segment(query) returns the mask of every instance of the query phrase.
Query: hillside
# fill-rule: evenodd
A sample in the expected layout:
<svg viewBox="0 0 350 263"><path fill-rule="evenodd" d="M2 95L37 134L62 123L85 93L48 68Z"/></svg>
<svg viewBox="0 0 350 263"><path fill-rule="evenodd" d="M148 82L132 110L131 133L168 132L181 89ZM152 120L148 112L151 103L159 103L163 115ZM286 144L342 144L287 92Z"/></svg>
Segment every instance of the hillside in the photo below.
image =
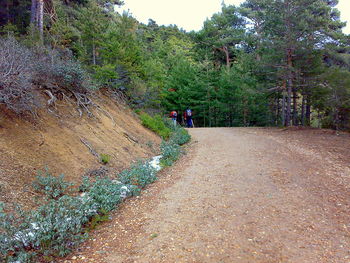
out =
<svg viewBox="0 0 350 263"><path fill-rule="evenodd" d="M79 183L83 176L95 170L95 176L97 171L105 171L112 173L126 168L136 159L155 156L161 139L142 126L137 118L127 107L116 103L100 94L96 102L101 107L93 109L93 117L84 116L80 118L78 113L73 106L62 102L58 104L56 110L43 110L39 113L40 117L33 121L24 120L6 115L0 115L0 201L5 203L9 207L13 207L14 204L18 203L27 207L31 207L37 195L31 187L32 180L38 175L39 170L44 171L47 166L51 174L56 175L63 173L68 181ZM105 166L100 163L98 158L99 154L107 154L111 156L109 163ZM91 152L96 152L94 156Z"/></svg>

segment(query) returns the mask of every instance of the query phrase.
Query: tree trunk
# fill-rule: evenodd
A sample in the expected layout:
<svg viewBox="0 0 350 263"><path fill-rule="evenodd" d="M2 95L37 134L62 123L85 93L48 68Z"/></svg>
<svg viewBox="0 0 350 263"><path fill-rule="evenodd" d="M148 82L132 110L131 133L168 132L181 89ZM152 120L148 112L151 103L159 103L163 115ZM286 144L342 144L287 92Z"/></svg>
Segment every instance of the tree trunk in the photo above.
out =
<svg viewBox="0 0 350 263"><path fill-rule="evenodd" d="M95 41L93 40L92 52L93 58L93 65L96 65L96 52Z"/></svg>
<svg viewBox="0 0 350 263"><path fill-rule="evenodd" d="M9 5L10 0L7 0L6 3L6 20L5 20L7 24L10 23L10 3Z"/></svg>
<svg viewBox="0 0 350 263"><path fill-rule="evenodd" d="M31 3L31 17L30 22L32 25L36 25L37 23L37 0L32 0Z"/></svg>
<svg viewBox="0 0 350 263"><path fill-rule="evenodd" d="M296 90L294 87L293 94L293 124L294 126L298 126L298 114L297 99L297 97L298 99Z"/></svg>
<svg viewBox="0 0 350 263"><path fill-rule="evenodd" d="M293 77L292 68L292 49L289 48L287 51L287 64L288 68L287 83L287 104L286 121L286 125L287 127L290 126L291 122L291 102L292 98L293 82L292 75Z"/></svg>
<svg viewBox="0 0 350 263"><path fill-rule="evenodd" d="M223 48L216 48L219 50L223 52L224 52L226 61L226 66L228 70L230 67L230 59L228 49L226 46L221 47Z"/></svg>
<svg viewBox="0 0 350 263"><path fill-rule="evenodd" d="M244 127L247 127L247 122L248 114L247 103L248 105L247 100L248 99L244 99L243 102L243 119Z"/></svg>
<svg viewBox="0 0 350 263"><path fill-rule="evenodd" d="M302 95L302 99L301 114L301 122L302 126L305 126L305 108L306 104L305 106L306 98L304 92Z"/></svg>
<svg viewBox="0 0 350 263"><path fill-rule="evenodd" d="M280 94L278 94L277 105L276 121L276 126L280 125L279 124L280 119L279 118L281 113L280 100Z"/></svg>
<svg viewBox="0 0 350 263"><path fill-rule="evenodd" d="M306 97L306 112L305 116L306 120L306 125L309 126L310 126L311 122L311 105L310 94L307 94Z"/></svg>
<svg viewBox="0 0 350 263"><path fill-rule="evenodd" d="M283 90L282 106L282 125L285 126L286 126L286 107L285 103L286 101L285 90Z"/></svg>
<svg viewBox="0 0 350 263"><path fill-rule="evenodd" d="M8 0L0 0L0 26L2 26L6 25L9 21L9 5Z"/></svg>
<svg viewBox="0 0 350 263"><path fill-rule="evenodd" d="M33 27L39 32L40 40L43 41L43 37L44 13L44 0L32 0L31 9L31 17L30 21Z"/></svg>
<svg viewBox="0 0 350 263"><path fill-rule="evenodd" d="M43 41L43 27L44 11L44 0L38 0L38 6L37 10L38 18L37 16L38 22L38 27L40 36L40 40Z"/></svg>

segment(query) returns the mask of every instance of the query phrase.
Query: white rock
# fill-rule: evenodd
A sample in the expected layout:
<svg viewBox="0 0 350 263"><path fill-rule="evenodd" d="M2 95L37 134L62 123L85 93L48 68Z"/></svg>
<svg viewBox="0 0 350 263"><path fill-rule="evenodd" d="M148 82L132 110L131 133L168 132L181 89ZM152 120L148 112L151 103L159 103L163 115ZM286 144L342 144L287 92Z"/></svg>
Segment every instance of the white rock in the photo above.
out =
<svg viewBox="0 0 350 263"><path fill-rule="evenodd" d="M149 163L152 167L158 171L161 170L160 161L160 160L162 157L162 155L158 156L156 156L152 158L152 159Z"/></svg>

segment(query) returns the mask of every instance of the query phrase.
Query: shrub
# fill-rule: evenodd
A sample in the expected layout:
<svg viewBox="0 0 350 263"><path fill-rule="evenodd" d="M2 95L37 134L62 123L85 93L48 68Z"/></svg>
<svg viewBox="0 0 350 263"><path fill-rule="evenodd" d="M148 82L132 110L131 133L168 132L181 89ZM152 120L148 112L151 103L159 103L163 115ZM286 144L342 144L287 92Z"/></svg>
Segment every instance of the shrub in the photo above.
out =
<svg viewBox="0 0 350 263"><path fill-rule="evenodd" d="M16 39L12 37L0 38L0 103L10 110L18 114L22 114L29 112L35 115L35 111L40 105L35 94L32 84L33 72L33 62L34 64L32 53L29 49L19 44Z"/></svg>
<svg viewBox="0 0 350 263"><path fill-rule="evenodd" d="M120 183L122 182L114 181L108 178L98 178L92 183L88 178L84 178L83 184L80 189L84 189L87 196L95 203L99 213L105 213L115 209L118 204L125 198L132 195L136 194L137 190L135 186Z"/></svg>
<svg viewBox="0 0 350 263"><path fill-rule="evenodd" d="M35 211L31 212L24 212L19 210L14 214L6 214L0 211L0 256L1 262L36 262L35 259L39 256L63 256L70 252L75 246L84 240L86 236L83 232L83 227L96 212L95 204L88 198L83 198L64 196L56 200L52 200Z"/></svg>
<svg viewBox="0 0 350 263"><path fill-rule="evenodd" d="M24 252L30 247L25 239L28 234L28 229L30 229L31 225L29 213L24 212L18 208L17 209L16 213L10 214L6 214L4 211L4 204L0 203L0 262L15 262L11 260L14 259L23 260L19 262L28 262L32 256Z"/></svg>
<svg viewBox="0 0 350 263"><path fill-rule="evenodd" d="M75 61L71 54L67 51L59 51L49 48L42 48L38 49L33 49L33 56L37 62L34 68L35 70L34 82L55 92L56 91L77 93L86 94L93 85L92 84L87 73L79 62Z"/></svg>
<svg viewBox="0 0 350 263"><path fill-rule="evenodd" d="M92 183L89 177L87 176L83 176L82 184L79 187L79 191L82 192L86 192L91 188L92 184Z"/></svg>
<svg viewBox="0 0 350 263"><path fill-rule="evenodd" d="M36 181L33 182L32 185L35 190L46 195L47 196L52 199L57 199L64 195L68 188L74 185L73 184L65 181L64 180L64 176L62 173L61 175L57 177L50 174L48 169L46 169L45 172L45 176L40 175L36 177Z"/></svg>
<svg viewBox="0 0 350 263"><path fill-rule="evenodd" d="M161 144L161 152L162 154L161 165L166 166L171 166L179 157L181 153L181 149L180 146L172 141L167 141L169 142L163 141Z"/></svg>
<svg viewBox="0 0 350 263"><path fill-rule="evenodd" d="M32 50L36 61L35 68L34 83L44 89L55 99L62 99L65 97L75 100L79 109L85 111L90 115L92 114L89 109L93 104L90 98L91 92L95 87L88 74L83 68L81 64L74 59L68 51L57 52L59 51L48 48L40 48L42 49Z"/></svg>
<svg viewBox="0 0 350 263"><path fill-rule="evenodd" d="M36 48L28 48L21 44L13 37L0 38L0 103L10 110L18 114L23 114L29 112L35 115L36 109L41 106L34 88L45 91L50 97L49 104L58 99L62 99L65 97L75 100L80 108L91 114L88 108L93 104L90 98L90 92L95 86L89 76L80 63L76 61L68 51L59 52L53 49L44 47Z"/></svg>
<svg viewBox="0 0 350 263"><path fill-rule="evenodd" d="M139 109L136 109L134 110L135 114L139 115L143 112Z"/></svg>
<svg viewBox="0 0 350 263"><path fill-rule="evenodd" d="M155 168L154 168L150 165L148 161L144 162L140 161L133 165L132 165L130 169L126 170L125 170L118 175L119 180L124 184L134 185L141 189L142 188L143 188L147 185L153 182L157 179L156 172Z"/></svg>
<svg viewBox="0 0 350 263"><path fill-rule="evenodd" d="M188 131L184 129L181 127L176 127L170 138L171 141L175 143L175 144L182 145L190 141L191 137L188 132Z"/></svg>
<svg viewBox="0 0 350 263"><path fill-rule="evenodd" d="M64 196L57 200L54 200L45 205L41 206L38 210L33 213L32 217L33 227L35 225L34 246L39 250L40 254L46 255L63 256L70 252L73 248L82 242L88 235L83 234L83 227L97 211L96 205L91 198L87 197L83 198L77 197Z"/></svg>
<svg viewBox="0 0 350 263"><path fill-rule="evenodd" d="M142 125L150 129L155 132L159 135L164 139L168 139L171 133L171 131L164 123L162 119L159 115L157 115L154 117L152 117L146 113L142 113L140 116L141 122L142 120Z"/></svg>
<svg viewBox="0 0 350 263"><path fill-rule="evenodd" d="M116 206L123 200L120 196L121 190L122 185L113 183L111 179L107 178L98 178L95 182L91 184L91 186L86 193L89 198L91 198L96 205L99 212L103 212L104 213L112 210L116 208Z"/></svg>
<svg viewBox="0 0 350 263"><path fill-rule="evenodd" d="M100 162L103 164L108 164L110 160L111 156L107 154L100 154Z"/></svg>

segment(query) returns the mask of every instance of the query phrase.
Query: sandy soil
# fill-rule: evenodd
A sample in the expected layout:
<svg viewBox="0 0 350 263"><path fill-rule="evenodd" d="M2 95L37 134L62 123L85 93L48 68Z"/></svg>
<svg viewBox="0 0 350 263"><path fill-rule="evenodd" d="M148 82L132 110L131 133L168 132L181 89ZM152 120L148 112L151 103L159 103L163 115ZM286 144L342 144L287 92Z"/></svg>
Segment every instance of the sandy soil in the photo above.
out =
<svg viewBox="0 0 350 263"><path fill-rule="evenodd" d="M173 167L162 172L160 181L150 186L140 197L130 199L117 210L110 221L104 224L91 234L91 238L79 249L61 262L99 262L103 263L132 262L216 262L246 262L275 262L311 263L350 262L350 136L346 134L337 135L329 131L317 130L291 130L244 128L218 128L214 129L190 129L193 137L188 154Z"/></svg>
<svg viewBox="0 0 350 263"><path fill-rule="evenodd" d="M148 158L156 155L161 141L154 133L142 126L137 117L126 107L122 104L115 103L107 97L100 95L95 102L101 108L92 108L94 116L89 118L85 115L81 118L74 107L68 103L59 101L55 109L40 111L39 118L29 121L0 114L0 202L4 202L10 210L15 204L19 204L26 208L30 208L38 204L35 199L40 196L32 190L31 184L40 171L44 171L45 167L49 168L51 174L55 175L64 174L66 179L79 185L83 176L89 174L88 172L102 167L112 173L118 172L130 166L131 162L141 158ZM108 165L103 166L99 161L99 154L107 154L111 157ZM96 155L92 154L87 146L83 144L82 140L90 145Z"/></svg>

